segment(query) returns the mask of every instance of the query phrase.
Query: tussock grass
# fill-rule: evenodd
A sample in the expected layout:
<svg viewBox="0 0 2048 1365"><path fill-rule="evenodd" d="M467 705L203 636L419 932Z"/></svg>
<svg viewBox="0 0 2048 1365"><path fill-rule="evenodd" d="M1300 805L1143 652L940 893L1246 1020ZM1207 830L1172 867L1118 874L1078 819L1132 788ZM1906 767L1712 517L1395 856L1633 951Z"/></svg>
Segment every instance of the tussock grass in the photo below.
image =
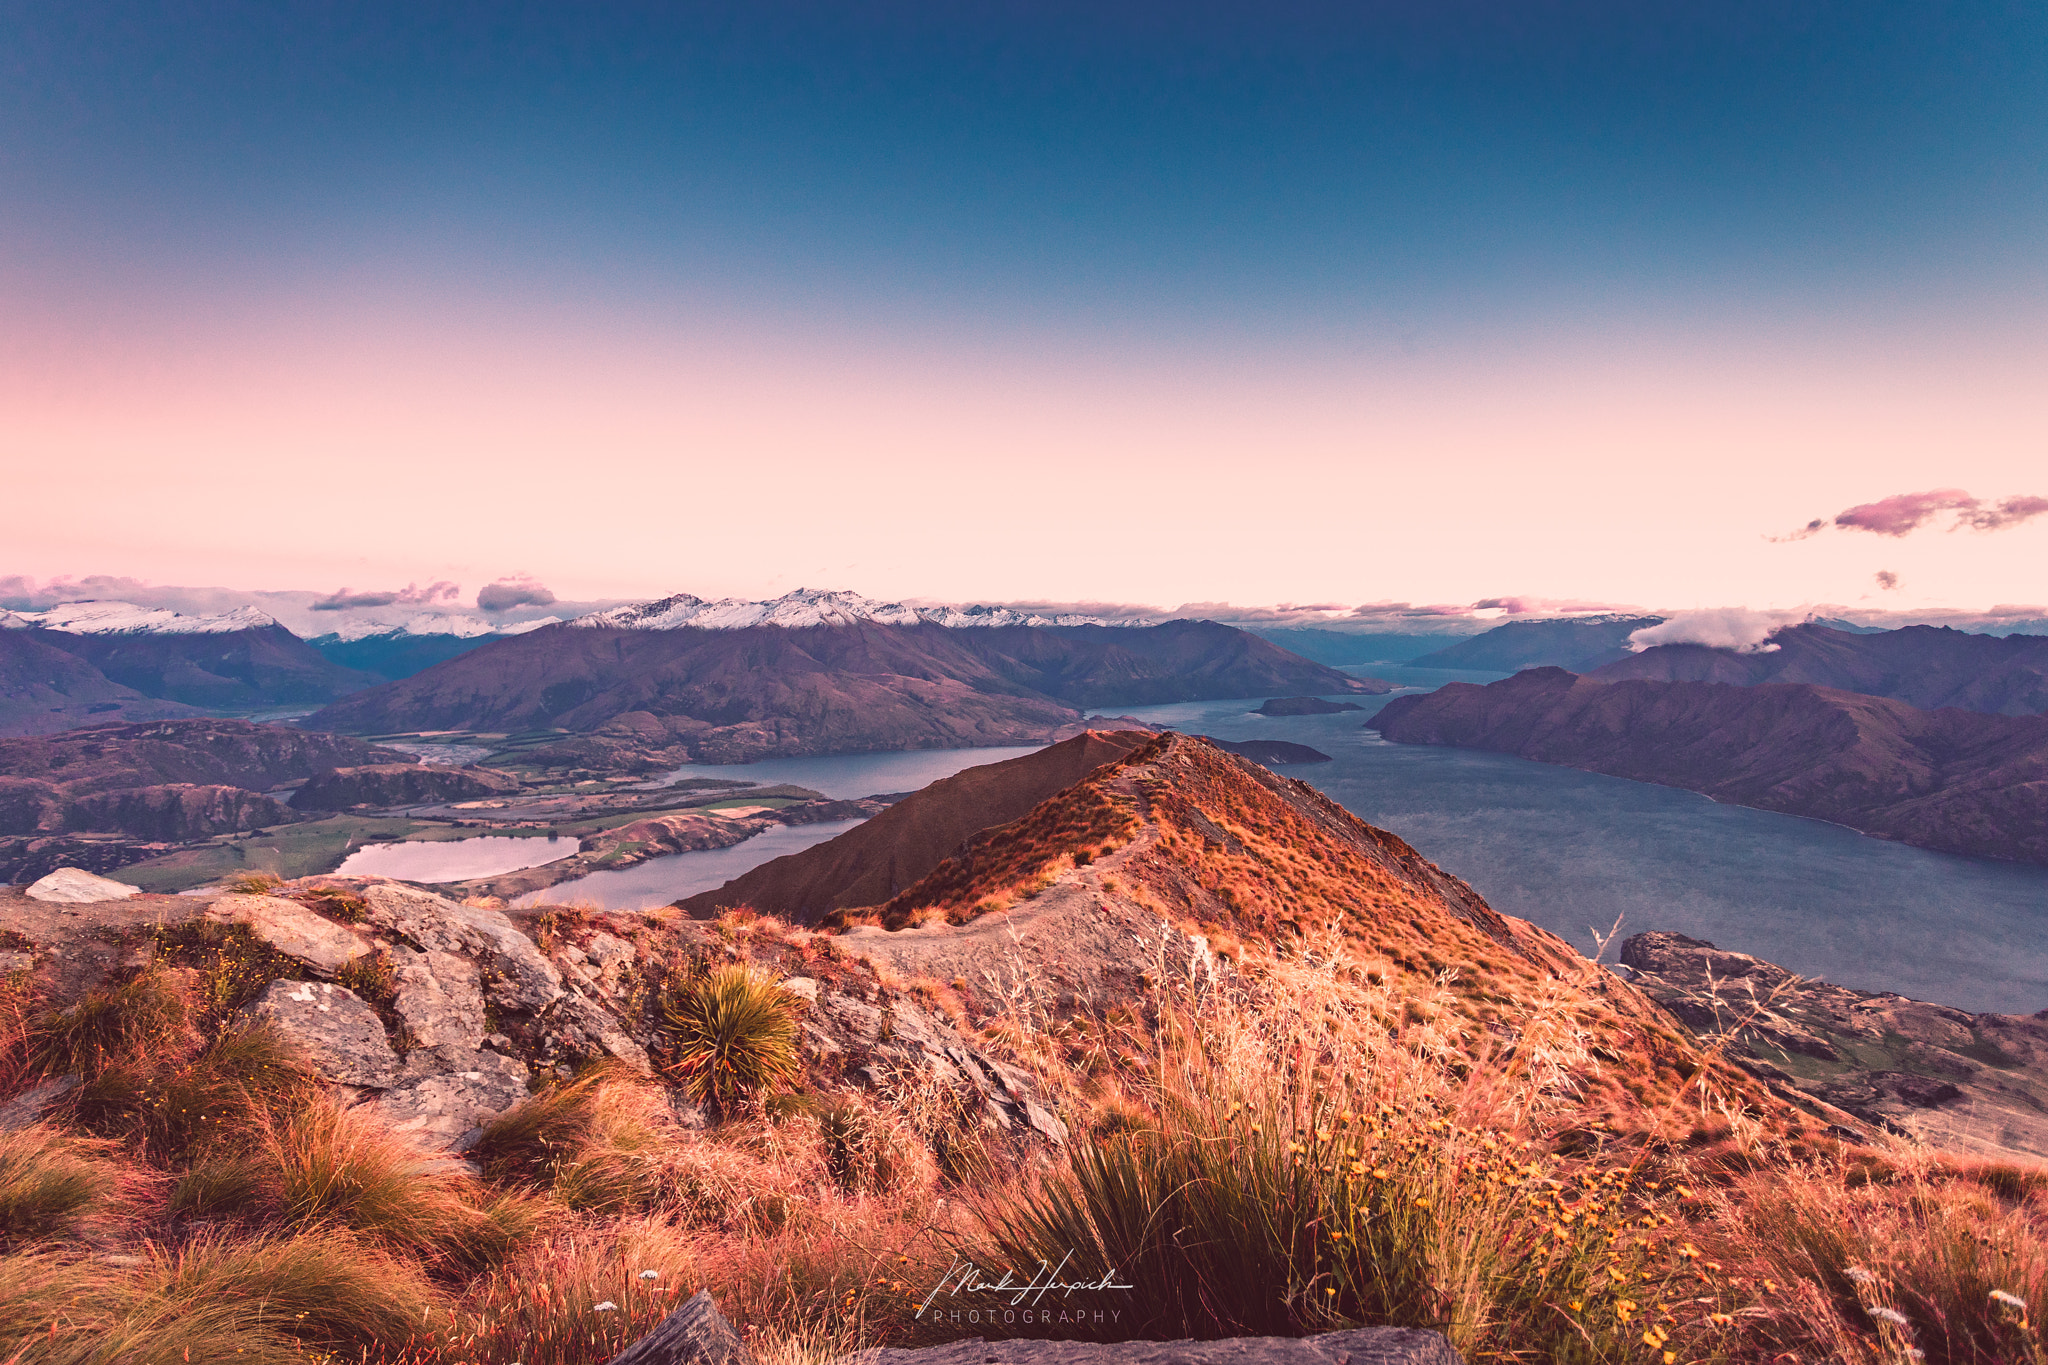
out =
<svg viewBox="0 0 2048 1365"><path fill-rule="evenodd" d="M284 885L284 878L273 872L256 870L243 872L227 878L222 884L225 891L235 894L264 895L272 894Z"/></svg>
<svg viewBox="0 0 2048 1365"><path fill-rule="evenodd" d="M107 1160L109 1145L75 1137L48 1125L37 1124L11 1132L0 1132L0 1248L74 1235L91 1216L103 1211L118 1194L119 1170Z"/></svg>
<svg viewBox="0 0 2048 1365"><path fill-rule="evenodd" d="M549 1087L487 1125L470 1155L493 1181L549 1189L566 1206L584 1212L611 1212L647 1206L667 1186L670 1154L681 1141L681 1131L660 1092L621 1066L607 1063L594 1066L570 1082Z"/></svg>
<svg viewBox="0 0 2048 1365"><path fill-rule="evenodd" d="M671 1036L673 1057L668 1072L694 1099L729 1109L750 1098L780 1089L801 1073L796 1044L796 1021L789 1000L774 980L743 963L728 964L664 992L662 1011Z"/></svg>
<svg viewBox="0 0 2048 1365"><path fill-rule="evenodd" d="M47 1012L30 1024L24 1041L28 1073L39 1076L79 1075L90 1079L118 1067L140 1064L168 1049L176 1048L187 1041L187 1011L180 993L158 972L146 972L123 983L94 989L69 1008Z"/></svg>
<svg viewBox="0 0 2048 1365"><path fill-rule="evenodd" d="M160 1165L183 1166L211 1152L246 1142L249 1133L310 1101L318 1089L312 1075L273 1031L259 1026L225 1034L185 1061L170 1060L154 1068L132 1063L111 1069L81 1088L71 1106L79 1121L93 1132L129 1139Z"/></svg>

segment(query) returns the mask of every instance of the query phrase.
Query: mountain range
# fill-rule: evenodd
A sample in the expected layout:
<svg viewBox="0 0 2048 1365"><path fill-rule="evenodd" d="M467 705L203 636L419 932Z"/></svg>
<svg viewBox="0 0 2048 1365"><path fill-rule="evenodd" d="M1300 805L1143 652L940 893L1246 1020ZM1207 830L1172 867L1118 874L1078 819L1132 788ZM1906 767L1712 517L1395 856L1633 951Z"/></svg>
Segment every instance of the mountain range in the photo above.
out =
<svg viewBox="0 0 2048 1365"><path fill-rule="evenodd" d="M799 603L811 624L699 623L702 604L689 599L553 626L493 642L402 680L350 696L310 717L308 725L361 735L444 729L507 733L558 729L576 735L550 757L611 766L737 761L774 756L1045 742L1080 725L1084 708L1251 695L1386 692L1394 685L1346 674L1289 653L1249 633L1211 622L1177 621L1148 626L997 624L962 626L864 616L823 616L816 601Z"/></svg>
<svg viewBox="0 0 2048 1365"><path fill-rule="evenodd" d="M1485 686L1455 682L1429 694L1395 698L1365 724L1393 742L1482 749L1701 792L1719 800L1832 821L1878 836L1937 850L2048 864L2048 716L2003 716L1958 709L1922 710L1897 700L1803 683L1738 686L1708 682L1608 681L1543 667Z"/></svg>
<svg viewBox="0 0 2048 1365"><path fill-rule="evenodd" d="M1854 632L1813 622L1777 629L1759 648L1748 651L1683 643L1660 645L1608 662L1590 673L1600 682L1639 679L1673 682L1715 682L1751 686L1770 683L1809 684L1892 698L1922 709L1952 707L2011 716L2048 712L2048 636L2014 634L2002 637L1925 625L1880 632Z"/></svg>
<svg viewBox="0 0 2048 1365"><path fill-rule="evenodd" d="M1637 631L1663 623L1664 617L1652 615L1607 614L1557 619L1507 622L1483 633L1411 659L1412 667L1510 672L1532 667L1559 666L1580 673L1628 655L1628 638Z"/></svg>

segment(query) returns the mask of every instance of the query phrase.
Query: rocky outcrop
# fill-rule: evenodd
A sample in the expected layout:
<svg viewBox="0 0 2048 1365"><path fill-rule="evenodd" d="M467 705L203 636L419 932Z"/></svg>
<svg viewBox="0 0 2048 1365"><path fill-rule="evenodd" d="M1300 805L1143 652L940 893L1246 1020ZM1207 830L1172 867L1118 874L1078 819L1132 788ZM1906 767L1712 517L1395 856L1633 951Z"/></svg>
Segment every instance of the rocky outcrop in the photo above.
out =
<svg viewBox="0 0 2048 1365"><path fill-rule="evenodd" d="M416 951L448 953L467 957L488 974L487 997L501 1007L538 1014L564 994L559 972L501 911L459 904L436 895L391 882L373 882L360 889L367 924L393 935Z"/></svg>
<svg viewBox="0 0 2048 1365"><path fill-rule="evenodd" d="M1639 933L1624 944L1620 961L1634 972L1635 983L1698 1034L1722 1041L1730 1056L1784 1091L1845 1112L1871 1127L1907 1134L1934 1145L2005 1158L2048 1159L2048 1010L2032 1016L1976 1015L1941 1005L1799 978L1777 965L1677 933Z"/></svg>
<svg viewBox="0 0 2048 1365"><path fill-rule="evenodd" d="M1243 1337L1214 1340L1086 1342L1072 1340L1016 1338L989 1341L978 1338L925 1348L876 1348L840 1358L834 1365L1462 1365L1462 1358L1441 1333L1418 1329L1385 1327L1347 1330L1306 1337ZM1064 1309L1040 1308L1049 1332L1058 1332ZM1022 1309L1007 1309L1007 1315L1021 1317Z"/></svg>
<svg viewBox="0 0 2048 1365"><path fill-rule="evenodd" d="M291 808L266 795L231 785L168 784L104 792L64 804L61 827L68 831L118 832L149 840L180 842L289 823L298 818Z"/></svg>
<svg viewBox="0 0 2048 1365"><path fill-rule="evenodd" d="M371 951L371 944L362 934L324 917L296 901L265 895L227 895L208 905L207 918L245 926L254 937L276 951L304 963L314 974L330 980L352 961Z"/></svg>
<svg viewBox="0 0 2048 1365"><path fill-rule="evenodd" d="M299 789L293 800L293 809L304 811L336 811L362 807L385 808L484 798L516 792L522 785L516 777L490 769L423 765L414 763L386 763L334 769L314 776Z"/></svg>
<svg viewBox="0 0 2048 1365"><path fill-rule="evenodd" d="M268 986L247 1011L254 1021L266 1024L305 1058L319 1077L331 1083L369 1089L392 1087L402 1072L402 1063L388 1041L383 1024L374 1010L347 988L326 983L278 980Z"/></svg>
<svg viewBox="0 0 2048 1365"><path fill-rule="evenodd" d="M701 1290L663 1319L651 1332L612 1358L608 1365L752 1365L753 1358L735 1329L717 1310L708 1290Z"/></svg>

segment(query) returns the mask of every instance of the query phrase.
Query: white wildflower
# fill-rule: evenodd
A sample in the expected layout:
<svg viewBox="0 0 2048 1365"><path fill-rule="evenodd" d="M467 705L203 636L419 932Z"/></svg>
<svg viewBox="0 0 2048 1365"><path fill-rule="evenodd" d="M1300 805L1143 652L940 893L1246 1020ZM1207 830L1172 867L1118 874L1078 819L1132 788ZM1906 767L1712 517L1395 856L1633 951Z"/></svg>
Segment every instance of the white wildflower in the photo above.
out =
<svg viewBox="0 0 2048 1365"><path fill-rule="evenodd" d="M1876 1306L1868 1310L1871 1316L1876 1319L1902 1329L1910 1329L1910 1322L1904 1315L1893 1309L1882 1306Z"/></svg>
<svg viewBox="0 0 2048 1365"><path fill-rule="evenodd" d="M1866 1284L1873 1282L1874 1277L1867 1271L1857 1267L1848 1267L1844 1272L1849 1278L1859 1283Z"/></svg>
<svg viewBox="0 0 2048 1365"><path fill-rule="evenodd" d="M618 1307L614 1302L608 1300L595 1305L592 1311L597 1312L608 1312L617 1311Z"/></svg>
<svg viewBox="0 0 2048 1365"><path fill-rule="evenodd" d="M650 1269L639 1272L638 1278L644 1281L651 1281L659 1278L659 1271Z"/></svg>
<svg viewBox="0 0 2048 1365"><path fill-rule="evenodd" d="M2023 1312L2027 1310L2027 1305L2023 1299L2007 1291L1994 1289L1990 1293L1990 1298L1996 1302Z"/></svg>

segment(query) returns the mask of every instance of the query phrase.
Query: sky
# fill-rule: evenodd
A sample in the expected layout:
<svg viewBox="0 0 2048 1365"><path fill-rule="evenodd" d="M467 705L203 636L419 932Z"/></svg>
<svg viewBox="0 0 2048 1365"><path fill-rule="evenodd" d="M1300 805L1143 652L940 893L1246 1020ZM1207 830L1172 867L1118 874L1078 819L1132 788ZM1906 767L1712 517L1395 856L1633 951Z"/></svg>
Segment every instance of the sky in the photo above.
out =
<svg viewBox="0 0 2048 1365"><path fill-rule="evenodd" d="M358 593L529 581L566 600L776 594L801 585L942 601L1613 603L1660 608L1986 609L2048 598L2048 11L2029 4L1691 3L836 4L0 3L0 485L10 506L0 574Z"/></svg>

